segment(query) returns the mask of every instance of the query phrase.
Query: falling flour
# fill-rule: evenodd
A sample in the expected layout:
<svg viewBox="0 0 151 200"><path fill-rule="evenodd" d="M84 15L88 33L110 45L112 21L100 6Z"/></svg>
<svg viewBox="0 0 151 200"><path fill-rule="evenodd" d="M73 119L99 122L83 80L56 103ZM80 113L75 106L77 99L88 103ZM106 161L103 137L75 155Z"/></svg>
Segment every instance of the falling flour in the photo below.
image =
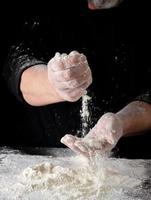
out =
<svg viewBox="0 0 151 200"><path fill-rule="evenodd" d="M91 119L90 118L89 104L91 100L91 97L86 94L82 96L82 108L80 112L81 116L82 126L82 137L83 137L87 134L88 128L89 123Z"/></svg>

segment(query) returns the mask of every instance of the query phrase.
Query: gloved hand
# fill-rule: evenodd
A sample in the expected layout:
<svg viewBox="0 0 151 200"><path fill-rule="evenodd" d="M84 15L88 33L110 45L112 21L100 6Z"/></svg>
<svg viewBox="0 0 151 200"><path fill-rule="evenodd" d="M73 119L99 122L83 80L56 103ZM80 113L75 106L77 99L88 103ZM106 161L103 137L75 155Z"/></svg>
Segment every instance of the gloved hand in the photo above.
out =
<svg viewBox="0 0 151 200"><path fill-rule="evenodd" d="M49 61L48 66L48 78L49 80L60 97L64 100L72 102L77 101L82 95L86 94L86 90L88 86L92 83L92 78L91 71L88 64L86 57L82 54L81 54L76 51L72 51L69 55L65 54L56 53L54 57Z"/></svg>
<svg viewBox="0 0 151 200"><path fill-rule="evenodd" d="M121 3L122 0L88 0L88 4L90 9L106 9L111 8L116 6L120 3Z"/></svg>
<svg viewBox="0 0 151 200"><path fill-rule="evenodd" d="M96 152L102 154L102 155L107 153L111 151L112 148L114 148L120 138L122 137L123 133L123 128L122 123L119 117L116 116L116 114L110 113L106 113L99 119L97 123L84 138L80 138L70 135L65 135L60 141L71 149L76 153L81 154L87 157L88 157L96 153Z"/></svg>

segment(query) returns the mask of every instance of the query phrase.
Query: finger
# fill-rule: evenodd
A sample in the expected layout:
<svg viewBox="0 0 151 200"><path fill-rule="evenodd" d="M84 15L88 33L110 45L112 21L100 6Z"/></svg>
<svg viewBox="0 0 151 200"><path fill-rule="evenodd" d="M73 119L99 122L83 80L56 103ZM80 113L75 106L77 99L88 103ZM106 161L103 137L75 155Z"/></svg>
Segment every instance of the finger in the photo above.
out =
<svg viewBox="0 0 151 200"><path fill-rule="evenodd" d="M65 68L65 67L60 57L56 58L58 59L54 58L53 58L49 61L48 66L49 69L54 72L62 70L66 69Z"/></svg>
<svg viewBox="0 0 151 200"><path fill-rule="evenodd" d="M59 89L67 89L65 90L70 89L82 88L84 90L92 83L92 79L91 77L87 77L90 75L86 75L88 76L86 77L83 75L81 76L76 79L71 80L67 81L64 81L60 82L55 79L54 82L54 83L57 87Z"/></svg>
<svg viewBox="0 0 151 200"><path fill-rule="evenodd" d="M107 130L109 129L104 129L104 133L103 131L104 135L105 136L103 136L108 143L113 146L116 142L116 137L114 135L116 131L114 132L115 131L111 129Z"/></svg>
<svg viewBox="0 0 151 200"><path fill-rule="evenodd" d="M71 65L76 65L82 62L81 55L80 53L77 53L73 54L69 54L69 61Z"/></svg>
<svg viewBox="0 0 151 200"><path fill-rule="evenodd" d="M61 54L58 52L56 52L54 58L60 58Z"/></svg>
<svg viewBox="0 0 151 200"><path fill-rule="evenodd" d="M83 85L85 82L83 83L80 79L79 81L74 79L74 80L62 82L56 82L56 85L58 88L59 89L69 90L77 88Z"/></svg>
<svg viewBox="0 0 151 200"><path fill-rule="evenodd" d="M81 76L79 75L84 75L85 76L89 74L90 74L90 69L88 65L86 64L81 63L81 64L76 65L78 66L73 66L72 68L68 69L65 71L64 70L64 75L65 79L71 80L72 79Z"/></svg>
<svg viewBox="0 0 151 200"><path fill-rule="evenodd" d="M107 139L108 143L112 145L114 145L115 144L115 140L112 136L108 136Z"/></svg>
<svg viewBox="0 0 151 200"><path fill-rule="evenodd" d="M68 59L65 60L64 58L64 64L66 67L66 69L70 69L71 67L71 69L75 67L81 66L82 65L86 65L84 66L89 67L88 62L86 59L87 58L83 56L79 56L78 58L69 57L68 55Z"/></svg>
<svg viewBox="0 0 151 200"><path fill-rule="evenodd" d="M81 53L80 56L81 62L84 63L88 64L88 63L87 59L85 55Z"/></svg>
<svg viewBox="0 0 151 200"><path fill-rule="evenodd" d="M68 56L66 53L62 53L61 56L62 59L66 59Z"/></svg>
<svg viewBox="0 0 151 200"><path fill-rule="evenodd" d="M87 91L80 88L76 89L78 88L74 89L74 92L73 90L71 91L72 90L66 91L57 90L59 91L57 92L61 94L59 95L65 100L70 102L74 102L78 100L84 95L88 92Z"/></svg>
<svg viewBox="0 0 151 200"><path fill-rule="evenodd" d="M66 69L65 69L63 65L63 67L61 66L62 67L59 66L58 69L59 69L59 67L63 70L60 70L54 72L54 76L56 77L57 81L68 81L74 79L76 79L80 77L85 77L85 78L91 75L90 68L89 70L88 66L84 65L78 65L78 66Z"/></svg>
<svg viewBox="0 0 151 200"><path fill-rule="evenodd" d="M69 54L69 56L73 56L77 54L79 55L80 53L78 51L74 50L75 51L71 51Z"/></svg>
<svg viewBox="0 0 151 200"><path fill-rule="evenodd" d="M80 154L85 156L85 153L81 151L78 147L74 145L75 141L79 140L77 139L78 138L71 135L67 135L69 134L65 135L61 140L61 144L62 142L64 144L77 154Z"/></svg>
<svg viewBox="0 0 151 200"><path fill-rule="evenodd" d="M70 134L66 134L65 136L61 138L61 142L65 144L72 143L74 143L77 139L77 137Z"/></svg>
<svg viewBox="0 0 151 200"><path fill-rule="evenodd" d="M51 59L50 62L52 65L52 70L55 71L65 70L66 68L65 62L68 60L68 55L65 53L60 54L60 53L57 52L54 57L54 58Z"/></svg>
<svg viewBox="0 0 151 200"><path fill-rule="evenodd" d="M73 56L68 56L69 60L68 58L68 62L71 66L75 66L81 64L87 64L88 66L88 62L86 56L85 56L82 54L77 54Z"/></svg>
<svg viewBox="0 0 151 200"><path fill-rule="evenodd" d="M89 77L87 81L79 87L81 87L81 88L86 90L91 84L92 82L92 77Z"/></svg>
<svg viewBox="0 0 151 200"><path fill-rule="evenodd" d="M87 89L90 84L92 83L92 79L90 78L87 80L80 80L82 79L78 80L74 80L63 82L56 82L56 86L59 88L57 89L69 91L69 93L75 93L77 89L79 92L79 90L83 90L82 91Z"/></svg>

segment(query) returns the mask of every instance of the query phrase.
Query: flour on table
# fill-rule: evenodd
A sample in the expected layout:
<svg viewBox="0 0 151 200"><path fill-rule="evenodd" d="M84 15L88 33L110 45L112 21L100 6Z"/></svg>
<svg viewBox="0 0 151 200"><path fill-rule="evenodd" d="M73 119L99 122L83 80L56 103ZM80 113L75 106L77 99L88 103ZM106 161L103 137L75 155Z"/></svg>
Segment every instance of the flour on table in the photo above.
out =
<svg viewBox="0 0 151 200"><path fill-rule="evenodd" d="M134 187L140 184L140 182L138 179L132 178L126 175L122 175L116 170L106 166L106 165L101 158L94 159L91 163L85 160L80 161L80 157L76 156L78 157L73 158L75 163L77 160L77 165L67 167L46 162L30 167L26 168L22 173L23 183L25 185L25 189L26 193L31 194L35 192L42 191L49 192L49 194L53 200L101 200L105 199L106 195L111 193L117 191L117 193L122 192L122 188Z"/></svg>

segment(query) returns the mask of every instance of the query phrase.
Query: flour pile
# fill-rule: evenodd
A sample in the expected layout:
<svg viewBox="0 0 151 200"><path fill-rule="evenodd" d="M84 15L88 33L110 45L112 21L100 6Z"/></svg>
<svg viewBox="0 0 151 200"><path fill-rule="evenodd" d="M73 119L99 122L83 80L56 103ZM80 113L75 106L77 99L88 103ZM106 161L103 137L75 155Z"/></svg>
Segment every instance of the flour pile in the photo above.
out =
<svg viewBox="0 0 151 200"><path fill-rule="evenodd" d="M149 200L151 196L151 160L140 160L142 159L135 160L100 157L94 157L89 161L81 157L75 156L72 151L66 148L57 148L45 149L36 149L37 154L31 155L25 154L18 151L17 152L13 150L5 149L0 150L0 200L113 200ZM31 153L35 152L35 148L30 150Z"/></svg>
<svg viewBox="0 0 151 200"><path fill-rule="evenodd" d="M46 162L36 165L32 167L28 167L22 172L23 183L25 186L25 192L32 200L32 194L34 198L34 193L41 192L49 193L50 198L45 199L62 200L103 200L110 199L113 194L114 190L114 195L120 193L121 195L125 188L130 188L138 186L140 183L139 179L132 178L126 175L119 174L119 173L116 169L112 169L113 166L109 167L106 167L106 163L100 158L100 160L97 158L90 162L83 160L79 157L75 157L73 162L77 165L67 167Z"/></svg>

